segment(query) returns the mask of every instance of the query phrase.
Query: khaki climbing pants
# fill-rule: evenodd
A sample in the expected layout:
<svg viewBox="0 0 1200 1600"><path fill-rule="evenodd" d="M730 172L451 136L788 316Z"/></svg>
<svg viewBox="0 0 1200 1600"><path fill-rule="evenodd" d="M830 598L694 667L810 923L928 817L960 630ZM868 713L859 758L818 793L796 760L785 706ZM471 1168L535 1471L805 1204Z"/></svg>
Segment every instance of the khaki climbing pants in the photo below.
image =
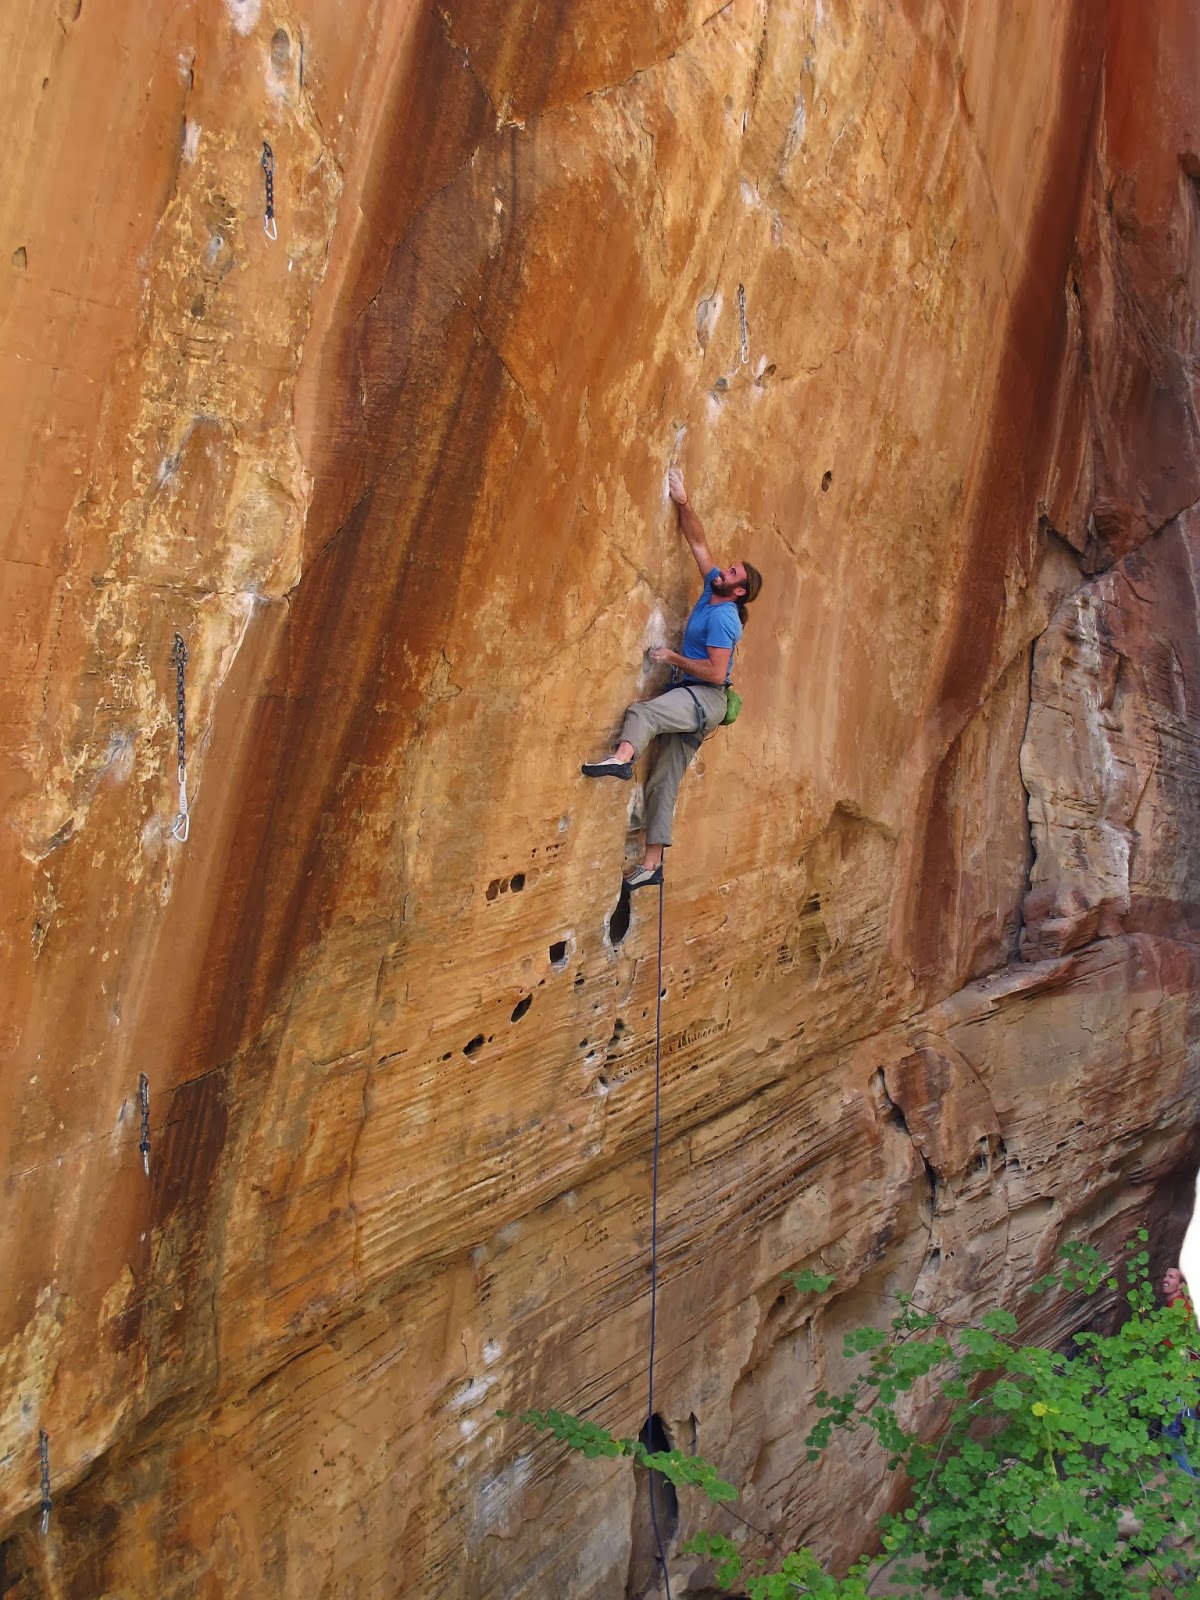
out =
<svg viewBox="0 0 1200 1600"><path fill-rule="evenodd" d="M654 736L658 737L658 747L645 782L646 844L669 846L672 842L672 821L680 783L704 737L723 721L727 703L725 687L693 684L689 689L677 686L648 701L634 703L627 709L620 737L631 744L639 757Z"/></svg>

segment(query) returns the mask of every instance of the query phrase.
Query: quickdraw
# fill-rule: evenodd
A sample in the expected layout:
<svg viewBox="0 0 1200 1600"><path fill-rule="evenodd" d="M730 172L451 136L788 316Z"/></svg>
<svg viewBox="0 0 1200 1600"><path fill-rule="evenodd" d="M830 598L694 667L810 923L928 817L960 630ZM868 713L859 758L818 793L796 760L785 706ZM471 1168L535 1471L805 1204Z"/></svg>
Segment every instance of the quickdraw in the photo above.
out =
<svg viewBox="0 0 1200 1600"><path fill-rule="evenodd" d="M179 842L186 842L189 836L190 826L187 795L186 748L186 694L185 671L188 659L188 651L182 636L175 632L172 658L176 671L176 701L177 771L179 790L179 810L171 829L172 836Z"/></svg>
<svg viewBox="0 0 1200 1600"><path fill-rule="evenodd" d="M261 162L265 183L265 206L264 231L271 240L277 239L274 204L274 157L271 145L264 139Z"/></svg>
<svg viewBox="0 0 1200 1600"><path fill-rule="evenodd" d="M43 1536L48 1532L50 1515L52 1507L49 1456L49 1436L45 1429L39 1429L40 1494L41 1532Z"/></svg>
<svg viewBox="0 0 1200 1600"><path fill-rule="evenodd" d="M739 318L741 352L739 361L743 366L749 362L749 346L746 305L746 292L743 284L739 284L737 290L737 299Z"/></svg>
<svg viewBox="0 0 1200 1600"><path fill-rule="evenodd" d="M145 1174L149 1177L150 1137L150 1113L148 1076L142 1072L139 1076L139 1100L141 1117L139 1151L142 1155Z"/></svg>

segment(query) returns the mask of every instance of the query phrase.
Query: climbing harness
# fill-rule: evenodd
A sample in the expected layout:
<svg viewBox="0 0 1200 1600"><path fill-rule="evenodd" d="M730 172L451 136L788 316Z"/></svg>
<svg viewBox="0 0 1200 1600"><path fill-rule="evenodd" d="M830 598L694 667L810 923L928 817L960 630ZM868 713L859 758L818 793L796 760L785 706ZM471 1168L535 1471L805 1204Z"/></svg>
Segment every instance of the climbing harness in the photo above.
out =
<svg viewBox="0 0 1200 1600"><path fill-rule="evenodd" d="M692 686L686 683L678 685L683 688L692 700L696 712L697 722L695 732L703 737L705 729L705 717L703 709Z"/></svg>
<svg viewBox="0 0 1200 1600"><path fill-rule="evenodd" d="M176 720L179 798L179 811L171 828L172 835L178 842L186 842L189 836L190 824L186 786L186 695L185 672L189 653L181 635L177 630L174 637L172 658L176 671Z"/></svg>
<svg viewBox="0 0 1200 1600"><path fill-rule="evenodd" d="M733 725L741 711L744 702L727 680L724 686L726 691L726 710L719 726ZM697 720L696 734L700 735L702 741L706 737L705 716L692 685L682 683L676 686L684 688L692 700L696 710Z"/></svg>
<svg viewBox="0 0 1200 1600"><path fill-rule="evenodd" d="M150 1137L150 1113L148 1076L142 1072L139 1076L139 1098L141 1118L139 1150L142 1156L145 1175L149 1177Z"/></svg>
<svg viewBox="0 0 1200 1600"><path fill-rule="evenodd" d="M269 239L273 240L277 239L277 231L274 208L274 158L271 145L264 139L261 161L265 182L265 208L264 231Z"/></svg>
<svg viewBox="0 0 1200 1600"><path fill-rule="evenodd" d="M658 905L654 1134L652 1173L650 1316L647 1427L654 1416L654 1370L656 1326L658 1180L661 1130L661 1047L664 884L660 878ZM667 1600L672 1600L666 1557L658 1524L654 1496L654 1473L650 1470L647 1480L651 1519Z"/></svg>
<svg viewBox="0 0 1200 1600"><path fill-rule="evenodd" d="M39 1429L40 1492L41 1532L43 1536L47 1533L52 1505L49 1460L49 1437L45 1429Z"/></svg>
<svg viewBox="0 0 1200 1600"><path fill-rule="evenodd" d="M740 364L744 365L748 363L749 357L749 347L746 306L746 292L743 284L739 284L737 290L737 299L739 319L741 351L740 358Z"/></svg>

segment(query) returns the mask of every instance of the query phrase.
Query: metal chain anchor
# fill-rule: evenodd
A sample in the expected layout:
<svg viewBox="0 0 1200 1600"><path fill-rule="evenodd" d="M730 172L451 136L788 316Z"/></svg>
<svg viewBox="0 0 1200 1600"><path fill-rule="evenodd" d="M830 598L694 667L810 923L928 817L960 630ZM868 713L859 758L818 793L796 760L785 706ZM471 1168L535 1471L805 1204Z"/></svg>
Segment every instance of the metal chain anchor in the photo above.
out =
<svg viewBox="0 0 1200 1600"><path fill-rule="evenodd" d="M180 633L176 630L172 655L176 671L176 721L179 795L179 810L171 829L172 835L178 842L186 842L189 836L190 824L186 786L187 781L186 764L186 730L185 671L188 658L187 647Z"/></svg>
<svg viewBox="0 0 1200 1600"><path fill-rule="evenodd" d="M139 1076L139 1098L141 1118L139 1150L142 1156L145 1174L149 1177L150 1137L150 1113L148 1076L142 1072Z"/></svg>
<svg viewBox="0 0 1200 1600"><path fill-rule="evenodd" d="M274 158L271 145L264 139L261 161L265 182L265 208L264 231L269 239L277 240L277 231L274 208Z"/></svg>
<svg viewBox="0 0 1200 1600"><path fill-rule="evenodd" d="M49 1458L49 1436L45 1429L39 1429L40 1490L41 1494L40 1510L41 1514L41 1534L47 1534L52 1506Z"/></svg>
<svg viewBox="0 0 1200 1600"><path fill-rule="evenodd" d="M739 283L737 290L737 299L739 318L741 350L740 363L745 366L749 359L749 346L746 305L746 294L744 285Z"/></svg>

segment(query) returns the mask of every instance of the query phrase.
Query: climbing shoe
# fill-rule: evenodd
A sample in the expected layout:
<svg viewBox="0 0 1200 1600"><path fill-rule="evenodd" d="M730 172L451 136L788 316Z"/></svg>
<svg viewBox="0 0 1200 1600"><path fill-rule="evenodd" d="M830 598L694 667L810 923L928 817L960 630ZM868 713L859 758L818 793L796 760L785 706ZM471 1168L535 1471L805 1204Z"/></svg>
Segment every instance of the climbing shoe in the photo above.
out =
<svg viewBox="0 0 1200 1600"><path fill-rule="evenodd" d="M632 890L644 887L663 884L664 880L663 866L661 864L653 869L642 867L638 868L624 879L624 884L627 889Z"/></svg>
<svg viewBox="0 0 1200 1600"><path fill-rule="evenodd" d="M581 769L583 775L590 778L611 777L629 781L633 775L633 763L629 761L619 761L613 756L602 761L583 763Z"/></svg>

